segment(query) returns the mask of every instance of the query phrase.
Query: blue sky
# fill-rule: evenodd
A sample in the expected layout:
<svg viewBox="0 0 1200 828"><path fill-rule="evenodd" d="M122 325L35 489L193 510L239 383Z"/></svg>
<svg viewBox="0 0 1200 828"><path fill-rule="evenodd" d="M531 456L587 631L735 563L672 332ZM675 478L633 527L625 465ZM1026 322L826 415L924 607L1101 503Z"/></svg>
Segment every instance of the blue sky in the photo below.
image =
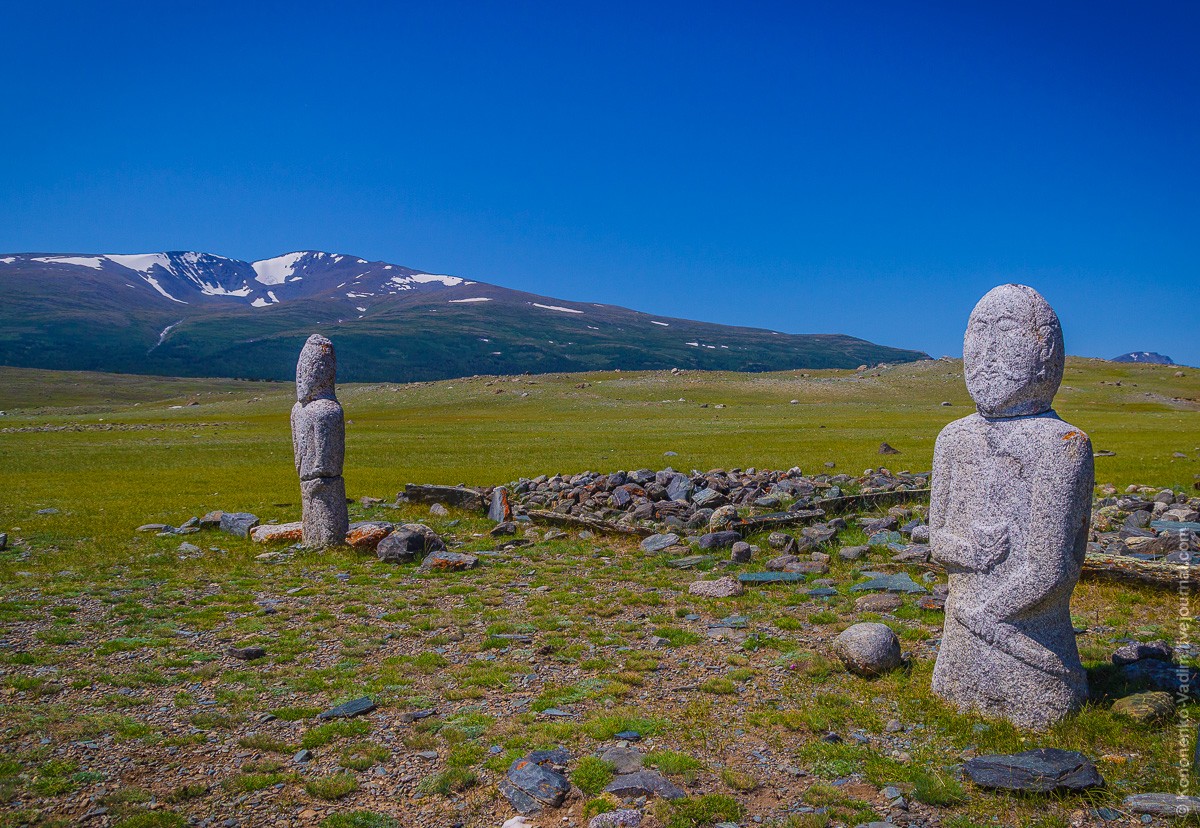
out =
<svg viewBox="0 0 1200 828"><path fill-rule="evenodd" d="M19 3L1 0L0 252L133 252L192 249L254 260L301 248L335 251L488 281L561 298L615 303L668 315L799 332L840 332L939 354L959 354L966 314L994 284L1017 280L1042 290L1063 318L1069 353L1107 357L1132 349L1156 350L1199 366L1200 234L1200 4L1151 2L560 3Z"/></svg>

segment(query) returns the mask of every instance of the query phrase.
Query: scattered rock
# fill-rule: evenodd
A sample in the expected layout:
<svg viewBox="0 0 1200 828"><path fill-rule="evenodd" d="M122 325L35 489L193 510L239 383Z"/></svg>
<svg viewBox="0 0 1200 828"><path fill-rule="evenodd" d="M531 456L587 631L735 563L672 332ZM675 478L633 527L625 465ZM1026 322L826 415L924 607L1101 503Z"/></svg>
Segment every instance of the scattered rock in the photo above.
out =
<svg viewBox="0 0 1200 828"><path fill-rule="evenodd" d="M1200 797L1166 793L1147 793L1128 796L1124 799L1123 804L1131 813L1165 817L1179 817L1200 815Z"/></svg>
<svg viewBox="0 0 1200 828"><path fill-rule="evenodd" d="M653 771L642 770L634 773L619 775L604 789L606 793L610 793L620 798L632 798L656 796L671 800L683 798L685 793L658 773Z"/></svg>
<svg viewBox="0 0 1200 828"><path fill-rule="evenodd" d="M640 828L642 817L641 812L633 809L619 809L593 816L588 824L588 828Z"/></svg>
<svg viewBox="0 0 1200 828"><path fill-rule="evenodd" d="M1057 791L1079 791L1103 785L1103 781L1094 764L1080 753L1052 748L1041 748L1010 755L986 755L973 758L964 763L964 771L974 783L984 788L1046 793Z"/></svg>
<svg viewBox="0 0 1200 828"><path fill-rule="evenodd" d="M1147 642L1138 642L1126 644L1116 650L1111 658L1113 664L1120 667L1133 663L1142 659L1155 659L1170 662L1174 656L1173 648L1163 639Z"/></svg>
<svg viewBox="0 0 1200 828"><path fill-rule="evenodd" d="M724 531L710 532L700 537L698 544L699 548L709 550L729 548L742 539L741 534L733 530L722 530Z"/></svg>
<svg viewBox="0 0 1200 828"><path fill-rule="evenodd" d="M545 808L557 808L562 804L570 790L570 784L565 776L538 763L532 754L514 761L499 785L499 789L517 811L523 814L532 814L541 812Z"/></svg>
<svg viewBox="0 0 1200 828"><path fill-rule="evenodd" d="M1176 703L1170 692L1154 691L1126 696L1114 702L1111 709L1114 714L1124 716L1142 723L1156 723L1170 720L1176 714Z"/></svg>
<svg viewBox="0 0 1200 828"><path fill-rule="evenodd" d="M230 648L228 651L229 655L240 660L249 661L260 659L266 656L266 649L256 646L249 646L241 648Z"/></svg>
<svg viewBox="0 0 1200 828"><path fill-rule="evenodd" d="M364 521L351 524L345 536L345 543L354 548L362 550L374 550L380 542L392 532L393 528L392 524L388 523L369 521Z"/></svg>
<svg viewBox="0 0 1200 828"><path fill-rule="evenodd" d="M478 558L468 554L445 551L436 551L426 556L419 567L426 570L459 571L476 567L479 562Z"/></svg>
<svg viewBox="0 0 1200 828"><path fill-rule="evenodd" d="M862 596L855 601L855 611L862 612L887 613L899 608L903 605L903 599L899 594L889 593L875 593Z"/></svg>
<svg viewBox="0 0 1200 828"><path fill-rule="evenodd" d="M438 503L446 504L468 510L481 510L483 506L482 497L478 491L463 487L456 487L437 485L407 484L403 496L408 502L433 504Z"/></svg>
<svg viewBox="0 0 1200 828"><path fill-rule="evenodd" d="M643 540L640 546L643 552L654 553L660 552L679 543L680 538L676 533L654 534Z"/></svg>
<svg viewBox="0 0 1200 828"><path fill-rule="evenodd" d="M323 720L342 718L350 718L369 713L375 710L377 706L369 697L361 697L326 710L318 715L318 719Z"/></svg>
<svg viewBox="0 0 1200 828"><path fill-rule="evenodd" d="M844 546L839 549L838 555L842 560L851 561L856 561L861 559L869 550L869 546Z"/></svg>
<svg viewBox="0 0 1200 828"><path fill-rule="evenodd" d="M431 553L445 550L445 544L441 537L429 527L422 524L403 524L381 540L374 549L379 561L391 563L407 563Z"/></svg>
<svg viewBox="0 0 1200 828"><path fill-rule="evenodd" d="M899 640L894 632L887 625L871 622L860 622L849 627L836 638L833 644L833 650L849 671L864 677L873 677L881 675L900 666L903 660Z"/></svg>
<svg viewBox="0 0 1200 828"><path fill-rule="evenodd" d="M503 486L498 486L493 490L488 511L488 518L498 524L513 520L513 512L509 497L508 489Z"/></svg>
<svg viewBox="0 0 1200 828"><path fill-rule="evenodd" d="M249 537L251 530L259 524L258 516L248 513L233 513L223 512L220 519L220 528L223 532L240 537Z"/></svg>
<svg viewBox="0 0 1200 828"><path fill-rule="evenodd" d="M883 442L879 445L878 454L885 455L891 455L900 454L901 452L888 444L887 442Z"/></svg>
<svg viewBox="0 0 1200 828"><path fill-rule="evenodd" d="M430 506L430 514L437 517L445 517L449 515L449 511L442 503L435 503Z"/></svg>
<svg viewBox="0 0 1200 828"><path fill-rule="evenodd" d="M750 544L744 541L739 541L734 543L731 549L731 560L736 563L747 563L751 561L752 557L752 548Z"/></svg>
<svg viewBox="0 0 1200 828"><path fill-rule="evenodd" d="M613 766L615 773L619 775L633 773L641 769L643 764L643 756L639 751L629 748L617 746L608 749L601 754L601 759Z"/></svg>
<svg viewBox="0 0 1200 828"><path fill-rule="evenodd" d="M851 592L882 590L891 592L917 594L928 592L925 588L915 583L907 573L903 572L895 574L877 575L864 582L851 586Z"/></svg>
<svg viewBox="0 0 1200 828"><path fill-rule="evenodd" d="M707 580L695 581L689 585L689 593L697 596L717 598L735 597L741 595L744 589L738 581L728 576L712 581Z"/></svg>
<svg viewBox="0 0 1200 828"><path fill-rule="evenodd" d="M302 540L303 528L303 522L292 522L275 525L259 525L250 530L250 537L252 541L262 544L273 543L294 543Z"/></svg>

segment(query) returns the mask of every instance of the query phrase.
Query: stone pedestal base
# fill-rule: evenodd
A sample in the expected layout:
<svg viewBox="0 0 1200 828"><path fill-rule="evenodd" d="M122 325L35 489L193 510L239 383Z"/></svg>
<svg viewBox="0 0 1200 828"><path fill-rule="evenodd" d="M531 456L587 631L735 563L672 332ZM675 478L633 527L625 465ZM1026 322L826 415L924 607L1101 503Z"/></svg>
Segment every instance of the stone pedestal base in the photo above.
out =
<svg viewBox="0 0 1200 828"><path fill-rule="evenodd" d="M349 521L345 492L344 478L339 476L301 481L303 528L303 542L305 546L317 548L345 544Z"/></svg>

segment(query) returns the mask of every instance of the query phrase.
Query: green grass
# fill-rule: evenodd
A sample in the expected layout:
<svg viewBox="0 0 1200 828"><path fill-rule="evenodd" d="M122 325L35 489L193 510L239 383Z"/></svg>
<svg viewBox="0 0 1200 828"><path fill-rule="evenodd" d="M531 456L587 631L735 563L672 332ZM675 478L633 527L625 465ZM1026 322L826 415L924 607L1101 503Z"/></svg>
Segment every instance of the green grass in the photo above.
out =
<svg viewBox="0 0 1200 828"><path fill-rule="evenodd" d="M358 790L358 781L352 773L341 773L334 775L311 780L305 784L305 791L311 795L320 799L331 801L339 800Z"/></svg>
<svg viewBox="0 0 1200 828"><path fill-rule="evenodd" d="M0 403L0 451L8 461L0 523L13 548L0 554L0 625L18 647L2 653L0 797L23 815L36 808L48 825L87 799L114 796L113 819L141 817L143 790L193 821L239 796L254 797L273 818L291 819L306 796L334 795L362 772L363 785L331 806L366 825L386 826L387 816L369 814L382 787L391 804L417 805L432 823L495 824L496 782L515 758L562 744L573 754L567 770L592 811L617 804L600 794L612 771L597 757L623 729L641 732L647 763L697 795L658 814L664 826L709 825L741 805L758 814L756 786L778 790L779 800L829 808L828 823L853 825L874 817L867 802L828 782L859 774L868 786L898 785L908 799L934 807L945 825L1046 824L1085 805L1114 804L1131 792L1172 789L1175 735L1171 725L1140 727L1111 715L1111 700L1129 689L1106 664L1118 638L1175 636L1175 595L1167 591L1084 578L1071 603L1097 701L1042 736L960 714L929 694L931 651L923 642L940 634L941 615L905 607L893 623L913 666L866 683L845 671L828 650L828 638L856 618L850 597L807 602L801 585L756 589L714 606L687 595L696 573L670 570L625 539L568 535L486 559L476 571L432 576L347 549L302 553L275 565L255 560L263 548L216 531L166 539L131 531L147 520L176 523L212 508L243 508L282 522L300 515L286 419L291 389L267 384L195 385L201 406L170 409L192 391L142 380L124 397L112 396L121 379L106 377L92 393L56 375L39 375L47 385L38 407ZM347 475L350 494L390 498L408 481L494 483L543 472L649 467L801 467L818 474L828 458L849 474L880 464L874 449L884 439L906 452L887 461L892 468L925 469L936 429L965 412L957 363L930 363L852 379L846 371L757 375L633 373L519 378L537 406L493 393L492 377L416 386L346 386L341 393L349 421ZM1071 361L1062 412L1119 455L1097 459L1100 481L1192 485L1197 412L1135 395L1197 396L1195 383L1149 367ZM1083 800L1020 800L958 784L953 773L963 751L1010 752L1044 744L1079 750L1098 761L1108 786ZM352 518L427 523L467 552L496 548L480 514L430 515L428 507L366 508L353 504ZM85 750L75 765L59 749L85 740L147 757L120 778ZM748 616L752 636L743 648L705 638L703 626L731 612ZM381 709L369 718L321 723L314 717L333 704L365 694ZM209 786L157 771L208 761L216 747L228 757ZM742 745L762 745L806 775L786 779L741 757ZM431 751L399 791L394 777L370 774L405 752ZM830 575L842 588L883 558L832 563ZM272 658L248 666L223 655L231 644L263 644ZM897 760L883 726L894 717L905 724L906 761ZM433 718L400 724L398 712L437 707ZM289 755L302 745L318 754L308 766L292 765ZM185 538L204 552L183 562L175 552ZM31 391L33 375L19 378L1 394ZM495 637L508 633L533 634L532 646ZM56 387L71 408L47 408ZM819 826L818 814L779 824ZM852 527L830 546L863 539ZM571 711L573 718L545 717L549 706ZM847 739L839 745L820 741L829 730ZM674 646L654 648L650 635L662 635ZM278 600L274 615L256 602Z"/></svg>

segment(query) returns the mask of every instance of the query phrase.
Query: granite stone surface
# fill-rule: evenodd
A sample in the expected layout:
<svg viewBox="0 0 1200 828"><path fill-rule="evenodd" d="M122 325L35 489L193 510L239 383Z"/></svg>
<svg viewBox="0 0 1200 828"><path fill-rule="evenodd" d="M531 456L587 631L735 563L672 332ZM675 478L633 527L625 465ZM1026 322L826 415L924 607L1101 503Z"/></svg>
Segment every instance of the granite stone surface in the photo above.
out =
<svg viewBox="0 0 1200 828"><path fill-rule="evenodd" d="M959 708L1009 720L1022 727L1043 729L1081 705L1087 695L1086 677L1080 662L1068 607L1086 549L1093 482L1093 451L1088 435L1058 418L1050 406L1063 372L1062 333L1055 313L1041 296L1026 286L1002 285L985 294L971 314L964 343L964 368L968 388L979 411L944 427L935 444L930 515L930 545L933 559L945 566L950 577L945 626L932 681L933 690Z"/></svg>
<svg viewBox="0 0 1200 828"><path fill-rule="evenodd" d="M314 334L307 341L301 352L297 365L296 381L297 401L291 413L291 422L296 468L301 481L303 541L306 546L319 547L344 544L349 524L344 481L342 477L345 445L344 413L335 396L336 358L332 342L323 336Z"/></svg>

